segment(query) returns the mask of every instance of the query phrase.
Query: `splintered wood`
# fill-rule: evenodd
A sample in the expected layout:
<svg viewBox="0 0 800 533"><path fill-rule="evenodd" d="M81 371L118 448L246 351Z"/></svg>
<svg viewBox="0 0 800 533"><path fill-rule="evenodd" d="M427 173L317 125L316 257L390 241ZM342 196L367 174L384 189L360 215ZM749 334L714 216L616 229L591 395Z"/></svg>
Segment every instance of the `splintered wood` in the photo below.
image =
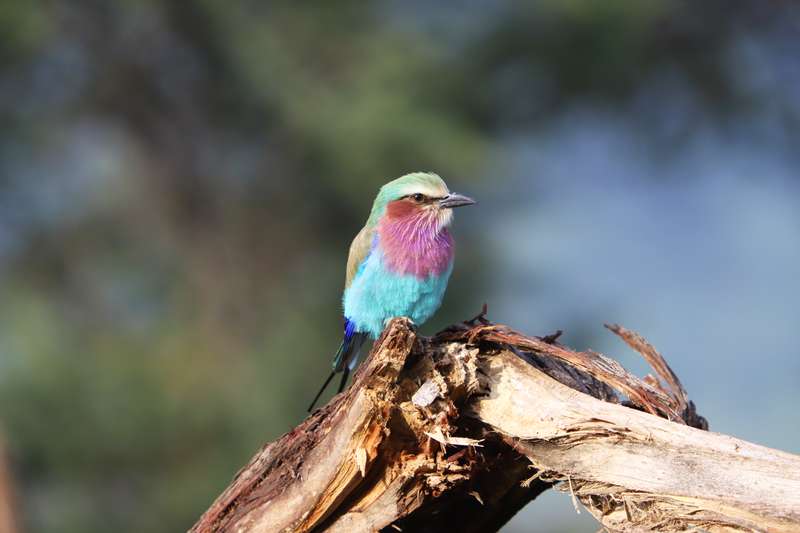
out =
<svg viewBox="0 0 800 533"><path fill-rule="evenodd" d="M616 325L606 326L648 361L656 374L641 380L601 353L574 351L556 342L559 334L534 338L488 322L482 315L428 338L418 337L407 319L393 319L357 372L352 386L288 433L260 450L192 528L192 532L297 531L496 531L522 507L552 485L578 500L609 531L770 531L781 532L800 531L800 457L711 432L664 358L638 334Z"/></svg>

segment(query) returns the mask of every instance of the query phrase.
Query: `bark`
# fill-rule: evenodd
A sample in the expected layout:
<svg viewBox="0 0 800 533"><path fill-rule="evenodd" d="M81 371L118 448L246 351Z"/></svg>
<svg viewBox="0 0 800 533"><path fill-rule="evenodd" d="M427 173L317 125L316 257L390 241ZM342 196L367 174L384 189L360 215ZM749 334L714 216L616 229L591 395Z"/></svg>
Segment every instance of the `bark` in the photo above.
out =
<svg viewBox="0 0 800 533"><path fill-rule="evenodd" d="M568 493L610 531L800 531L800 457L711 432L662 356L640 336L618 326L607 326L648 361L657 374L640 380L611 359L591 351L577 352L559 344L556 335L541 338L521 335L504 326L490 324L481 316L428 338L419 337L406 319L393 319L355 375L353 385L281 438L264 446L242 470L193 527L191 531L432 531L453 530L471 532L495 531L528 502L550 486Z"/></svg>

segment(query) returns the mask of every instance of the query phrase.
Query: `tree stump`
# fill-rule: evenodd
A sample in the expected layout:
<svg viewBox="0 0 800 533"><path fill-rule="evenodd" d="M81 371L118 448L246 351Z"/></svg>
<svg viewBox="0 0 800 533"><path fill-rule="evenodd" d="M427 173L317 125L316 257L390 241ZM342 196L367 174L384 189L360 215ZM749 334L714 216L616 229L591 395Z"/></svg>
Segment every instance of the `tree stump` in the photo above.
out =
<svg viewBox="0 0 800 533"><path fill-rule="evenodd" d="M534 338L488 322L482 315L428 338L420 337L407 319L393 319L354 376L353 385L281 438L262 447L192 528L192 532L363 531L495 531L543 490L555 487L584 506L610 532L652 531L800 531L800 457L711 432L681 384L659 353L641 337L619 326L606 326L646 359L656 373L639 380L613 360L593 351L574 351L556 342L559 334Z"/></svg>

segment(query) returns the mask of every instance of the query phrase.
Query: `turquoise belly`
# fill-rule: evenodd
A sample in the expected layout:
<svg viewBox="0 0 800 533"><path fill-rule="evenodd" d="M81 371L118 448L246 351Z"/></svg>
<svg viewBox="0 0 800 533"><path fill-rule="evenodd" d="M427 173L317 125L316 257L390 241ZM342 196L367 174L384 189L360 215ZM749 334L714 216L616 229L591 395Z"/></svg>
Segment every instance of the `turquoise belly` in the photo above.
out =
<svg viewBox="0 0 800 533"><path fill-rule="evenodd" d="M343 299L345 317L355 322L357 331L368 332L375 338L381 333L386 322L391 318L401 316L409 317L416 325L421 325L433 315L440 305L452 271L452 261L446 271L437 276L433 274L421 279L413 275L399 275L389 272L384 268L380 253L376 249L362 265L350 286L345 291Z"/></svg>

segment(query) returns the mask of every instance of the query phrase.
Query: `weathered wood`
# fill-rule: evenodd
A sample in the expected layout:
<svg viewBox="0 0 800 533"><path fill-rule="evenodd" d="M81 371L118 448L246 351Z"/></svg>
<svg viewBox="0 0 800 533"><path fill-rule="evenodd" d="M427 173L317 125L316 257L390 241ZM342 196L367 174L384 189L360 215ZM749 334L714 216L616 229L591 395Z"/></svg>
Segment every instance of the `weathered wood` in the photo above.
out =
<svg viewBox="0 0 800 533"><path fill-rule="evenodd" d="M516 450L527 456L536 467L569 482L563 487L572 491L609 529L638 531L671 521L670 530L680 530L695 526L707 531L722 529L723 524L748 530L800 531L800 457L756 445L724 435L682 426L641 412L598 400L575 391L534 369L509 352L502 352L490 361L487 369L493 394L478 401L474 409L478 418L509 438Z"/></svg>
<svg viewBox="0 0 800 533"><path fill-rule="evenodd" d="M608 326L649 362L658 375L639 379L605 356L592 352L576 352L555 342L558 335L540 338L521 335L506 327L488 323L482 316L429 338L420 338L405 318L392 321L354 377L353 385L286 435L262 448L192 528L192 532L225 531L430 531L453 530L472 532L496 531L525 504L554 484L572 494L610 531L682 531L697 527L704 531L800 531L800 457L711 432L662 356L641 337L618 326Z"/></svg>

